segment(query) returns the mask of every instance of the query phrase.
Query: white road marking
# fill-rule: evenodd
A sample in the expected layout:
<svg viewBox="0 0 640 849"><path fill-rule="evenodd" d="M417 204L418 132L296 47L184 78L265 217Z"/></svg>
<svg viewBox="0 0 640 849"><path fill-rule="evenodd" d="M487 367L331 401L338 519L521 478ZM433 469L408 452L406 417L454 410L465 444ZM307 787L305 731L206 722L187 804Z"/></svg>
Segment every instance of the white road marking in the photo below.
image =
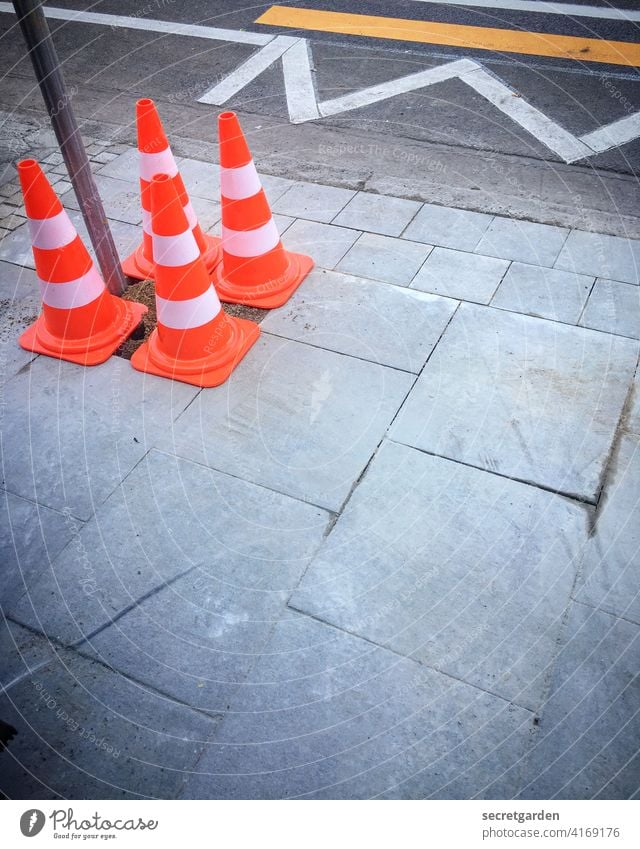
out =
<svg viewBox="0 0 640 849"><path fill-rule="evenodd" d="M266 70L288 50L297 39L287 36L278 36L271 41L251 56L218 84L198 98L198 102L217 105L221 105L245 87Z"/></svg>
<svg viewBox="0 0 640 849"><path fill-rule="evenodd" d="M626 143L640 136L640 112L636 112L582 136L581 140L597 153Z"/></svg>
<svg viewBox="0 0 640 849"><path fill-rule="evenodd" d="M44 10L47 18L115 27L135 29L146 31L165 33L171 35L179 35L263 46L274 39L273 35L217 28L205 26L157 20L140 17L134 17L79 11L71 9L64 9L46 6ZM0 2L0 12L15 13L12 3Z"/></svg>
<svg viewBox="0 0 640 849"><path fill-rule="evenodd" d="M46 7L46 16L56 19L126 28L254 45L261 48L213 88L203 94L198 102L221 105L239 92L281 58L283 65L285 89L291 123L302 123L368 105L448 79L459 78L567 162L574 162L640 137L640 112L612 122L578 138L520 97L496 76L490 74L475 60L461 59L323 102L318 102L313 79L313 61L307 39L285 36L272 36L248 32L139 18ZM492 5L510 3L509 8L519 7L531 0L492 0ZM0 12L15 14L12 4L0 2ZM488 5L477 0L473 3L460 0L446 0L461 5ZM571 4L536 4L567 7Z"/></svg>
<svg viewBox="0 0 640 849"><path fill-rule="evenodd" d="M301 38L282 57L286 96L291 123L301 123L311 120L320 118L319 106L314 83L310 48L306 39Z"/></svg>
<svg viewBox="0 0 640 849"><path fill-rule="evenodd" d="M481 67L476 61L465 59L461 59L383 83L327 101L321 102L319 106L322 116L328 116L358 108L405 93L413 91L451 78L460 77L464 74Z"/></svg>
<svg viewBox="0 0 640 849"><path fill-rule="evenodd" d="M564 15L574 17L587 17L616 20L640 21L640 11L613 8L609 6L600 7L592 6L586 6L568 3L544 2L537 2L537 0L411 0L411 2L427 3L437 5L451 5L481 8L491 10L511 10Z"/></svg>
<svg viewBox="0 0 640 849"><path fill-rule="evenodd" d="M506 115L521 126L567 162L571 162L590 156L592 151L588 146L521 97L517 95L500 80L481 68L461 76L462 81L473 88Z"/></svg>

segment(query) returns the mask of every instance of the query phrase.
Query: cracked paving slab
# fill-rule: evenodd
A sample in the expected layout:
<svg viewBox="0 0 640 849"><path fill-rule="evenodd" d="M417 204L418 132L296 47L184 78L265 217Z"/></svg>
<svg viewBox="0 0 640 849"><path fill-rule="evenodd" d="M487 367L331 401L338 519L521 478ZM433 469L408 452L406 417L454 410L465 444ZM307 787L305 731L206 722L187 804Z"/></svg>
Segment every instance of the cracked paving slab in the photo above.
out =
<svg viewBox="0 0 640 849"><path fill-rule="evenodd" d="M460 306L390 430L391 438L422 450L565 494L592 503L596 501L622 409L635 369L639 344L631 340L465 303Z"/></svg>
<svg viewBox="0 0 640 849"><path fill-rule="evenodd" d="M269 570L280 578L279 593L289 592L324 534L330 516L324 511L263 488L158 451L151 451L53 562L42 568L40 577L7 611L14 619L69 646L97 633L123 614L188 573L199 578L203 609L199 612L183 603L184 625L200 615L204 626L207 593L211 594L210 625L226 629L220 594L229 599L246 592L245 605L275 591L263 574ZM95 643L99 652L117 654L116 641L126 633L130 623L162 609L163 598L132 616L110 635L114 642L108 652L104 647L109 637ZM171 597L180 598L180 586L176 586ZM179 617L177 605L170 618ZM242 616L252 618L244 606Z"/></svg>
<svg viewBox="0 0 640 849"><path fill-rule="evenodd" d="M528 711L316 620L290 613L276 627L250 674L233 696L226 717L202 751L202 756L185 780L181 798L310 798L349 799L382 798L509 798L519 785L519 765L528 744L533 718Z"/></svg>
<svg viewBox="0 0 640 849"><path fill-rule="evenodd" d="M539 489L385 441L291 599L292 607L535 711L542 700L563 612L568 602L588 532L587 508Z"/></svg>

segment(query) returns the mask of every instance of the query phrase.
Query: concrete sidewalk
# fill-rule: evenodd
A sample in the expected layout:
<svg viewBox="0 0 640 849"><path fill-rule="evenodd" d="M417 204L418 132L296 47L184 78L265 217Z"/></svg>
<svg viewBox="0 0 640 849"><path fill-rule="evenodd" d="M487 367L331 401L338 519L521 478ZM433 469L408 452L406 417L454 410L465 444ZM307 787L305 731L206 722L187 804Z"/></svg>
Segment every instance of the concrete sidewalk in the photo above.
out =
<svg viewBox="0 0 640 849"><path fill-rule="evenodd" d="M283 798L628 798L640 786L638 660L640 645L639 555L640 415L636 369L640 334L640 242L269 176L264 183L287 247L312 254L318 266L287 305L264 318L261 338L224 387L204 391L137 373L121 358L90 370L21 351L15 339L39 309L27 228L17 209L17 185L4 184L6 234L0 246L3 581L1 655L5 658L0 717L19 731L1 757L0 790L13 798ZM93 152L103 198L122 256L138 243L141 224L133 149ZM218 230L216 166L183 158L179 164L204 229Z"/></svg>

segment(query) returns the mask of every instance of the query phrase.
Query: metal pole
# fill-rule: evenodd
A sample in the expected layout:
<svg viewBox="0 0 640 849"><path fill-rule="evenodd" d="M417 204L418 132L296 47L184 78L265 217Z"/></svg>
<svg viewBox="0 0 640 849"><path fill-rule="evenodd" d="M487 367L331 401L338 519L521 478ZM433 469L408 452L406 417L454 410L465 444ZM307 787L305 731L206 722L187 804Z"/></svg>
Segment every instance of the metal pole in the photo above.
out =
<svg viewBox="0 0 640 849"><path fill-rule="evenodd" d="M119 296L127 289L127 283L121 268L119 258L93 176L79 130L65 86L57 55L40 0L12 0L51 122L61 150L105 282L110 292Z"/></svg>

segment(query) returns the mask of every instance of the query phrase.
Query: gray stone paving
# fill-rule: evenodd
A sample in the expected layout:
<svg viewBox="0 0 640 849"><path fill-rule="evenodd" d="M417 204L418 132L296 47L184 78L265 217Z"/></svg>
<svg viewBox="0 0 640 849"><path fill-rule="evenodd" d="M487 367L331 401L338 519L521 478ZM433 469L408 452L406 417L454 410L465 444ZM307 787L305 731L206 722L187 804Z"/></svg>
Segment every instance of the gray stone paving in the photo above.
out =
<svg viewBox="0 0 640 849"><path fill-rule="evenodd" d="M510 264L506 261L487 257L480 257L470 253L442 248L435 248L411 283L411 287L423 291L485 304L489 303Z"/></svg>
<svg viewBox="0 0 640 849"><path fill-rule="evenodd" d="M617 281L597 279L589 297L589 300L580 321L581 325L599 330L608 333L615 333L640 340L640 287Z"/></svg>
<svg viewBox="0 0 640 849"><path fill-rule="evenodd" d="M25 678L38 668L51 662L55 658L56 646L41 635L33 632L15 623L3 618L0 622L0 649L3 659L0 677L0 688L10 688L21 679Z"/></svg>
<svg viewBox="0 0 640 849"><path fill-rule="evenodd" d="M336 266L337 270L397 285L408 285L432 250L432 246L391 237L368 233L364 233Z"/></svg>
<svg viewBox="0 0 640 849"><path fill-rule="evenodd" d="M375 195L359 192L334 219L335 224L384 235L399 236L420 208L420 204L414 201Z"/></svg>
<svg viewBox="0 0 640 849"><path fill-rule="evenodd" d="M95 180L106 214L109 219L121 221L132 224L141 224L142 216L139 187L131 178L131 174L127 174L125 178L116 179L102 174L97 174ZM73 189L59 196L66 209L80 209L79 204Z"/></svg>
<svg viewBox="0 0 640 849"><path fill-rule="evenodd" d="M562 646L556 661L550 695L543 709L539 733L523 769L524 787L521 798L625 799L637 794L640 759L638 740L640 729L638 663L640 656L640 626L582 604L574 603L570 607L562 639Z"/></svg>
<svg viewBox="0 0 640 849"><path fill-rule="evenodd" d="M4 238L0 244L0 261L4 261L28 268L34 268L34 264L28 227L26 221ZM110 228L118 251L121 256L125 256L137 247L141 239L141 229L134 225L113 219L110 222ZM69 216L86 247L90 249L91 245L85 225L81 215L78 211L69 210Z"/></svg>
<svg viewBox="0 0 640 849"><path fill-rule="evenodd" d="M157 441L159 446L167 451L333 511L338 511L360 475L413 384L414 376L391 368L274 336L265 333L224 386L213 392L201 393L180 417L178 426Z"/></svg>
<svg viewBox="0 0 640 849"><path fill-rule="evenodd" d="M615 236L587 233L580 231L572 231L555 263L555 267L580 273L593 274L599 277L621 281L638 285L640 281L640 242Z"/></svg>
<svg viewBox="0 0 640 849"><path fill-rule="evenodd" d="M283 241L284 246L288 250L313 256L316 263L319 267L330 269L337 264L361 235L359 231L343 227L339 227L318 222L296 219L293 224L286 229L286 236Z"/></svg>
<svg viewBox="0 0 640 849"><path fill-rule="evenodd" d="M451 300L324 270L316 270L282 309L271 313L262 324L263 330L276 335L414 373L419 373L456 309L456 302Z"/></svg>
<svg viewBox="0 0 640 849"><path fill-rule="evenodd" d="M0 790L15 798L326 798L626 798L638 790L637 720L640 406L637 367L639 242L265 175L263 182L286 247L313 255L317 267L287 304L264 318L261 338L224 386L207 391L141 374L117 356L91 370L23 352L14 341L37 312L38 290L18 187L12 172L3 186L0 228L1 628L0 718L19 730L0 762ZM120 252L127 253L139 242L136 150L95 141L89 147ZM219 230L218 168L212 163L180 158L181 171L204 229ZM61 190L69 188L59 154L51 148L46 168ZM72 217L86 234L68 194Z"/></svg>
<svg viewBox="0 0 640 849"><path fill-rule="evenodd" d="M314 221L330 223L337 215L355 195L355 192L334 187L302 183L298 183L289 188L274 204L272 211Z"/></svg>
<svg viewBox="0 0 640 849"><path fill-rule="evenodd" d="M637 361L638 345L631 340L464 303L456 314L391 429L391 438L419 449L592 502L596 502L614 436Z"/></svg>
<svg viewBox="0 0 640 849"><path fill-rule="evenodd" d="M219 168L216 164L188 158L176 157L180 172L192 202L197 198L206 199L218 198L220 190ZM289 188L296 185L295 181L280 177L261 174L261 183L271 204L275 203Z"/></svg>
<svg viewBox="0 0 640 849"><path fill-rule="evenodd" d="M424 204L420 210L404 232L403 237L437 245L467 251L473 251L492 220L491 216L484 214L438 206L431 204Z"/></svg>
<svg viewBox="0 0 640 849"><path fill-rule="evenodd" d="M213 784L219 798L362 798L375 797L406 798L492 798L509 794L509 776L503 774L499 764L517 762L526 751L532 718L525 710L313 619L289 616L279 622L264 652L263 661L235 693L226 719L185 782L182 798L205 797ZM385 753L384 763L380 757L381 744Z"/></svg>
<svg viewBox="0 0 640 849"><path fill-rule="evenodd" d="M202 715L75 653L64 652L60 658L15 686L6 694L0 694L0 712L4 720L19 730L11 744L13 758L4 758L0 781L0 792L13 797L17 786L23 799L106 798L163 798L175 796L179 792L184 764L193 761L215 727L216 720Z"/></svg>
<svg viewBox="0 0 640 849"><path fill-rule="evenodd" d="M543 266L553 266L566 240L569 230L544 224L495 217L475 248L476 253Z"/></svg>
<svg viewBox="0 0 640 849"><path fill-rule="evenodd" d="M81 528L82 522L66 514L14 495L4 490L0 490L0 560L3 564L3 582L2 601L5 609L16 602L35 581L46 564L50 564Z"/></svg>
<svg viewBox="0 0 640 849"><path fill-rule="evenodd" d="M22 299L8 300L6 307L0 312L0 384L4 383L32 361L38 355L24 350L16 345L16 336L25 328L35 320L40 311L40 300L38 296L34 295ZM7 263L0 263L0 272Z"/></svg>
<svg viewBox="0 0 640 849"><path fill-rule="evenodd" d="M576 598L580 601L640 624L640 591L637 578L638 553L640 549L640 525L637 520L640 485L640 436L626 433L621 439L612 462L612 471L600 504L596 523L584 557Z"/></svg>
<svg viewBox="0 0 640 849"><path fill-rule="evenodd" d="M557 633L576 575L581 550L587 540L588 518L585 508L538 489L391 443L384 443L346 509L290 601L295 608L473 684L534 711L540 704L545 688L545 672L553 656Z"/></svg>
<svg viewBox="0 0 640 849"><path fill-rule="evenodd" d="M513 262L491 301L492 305L512 311L576 325L582 313L594 283L593 277ZM594 327L594 325L583 321L584 326Z"/></svg>

